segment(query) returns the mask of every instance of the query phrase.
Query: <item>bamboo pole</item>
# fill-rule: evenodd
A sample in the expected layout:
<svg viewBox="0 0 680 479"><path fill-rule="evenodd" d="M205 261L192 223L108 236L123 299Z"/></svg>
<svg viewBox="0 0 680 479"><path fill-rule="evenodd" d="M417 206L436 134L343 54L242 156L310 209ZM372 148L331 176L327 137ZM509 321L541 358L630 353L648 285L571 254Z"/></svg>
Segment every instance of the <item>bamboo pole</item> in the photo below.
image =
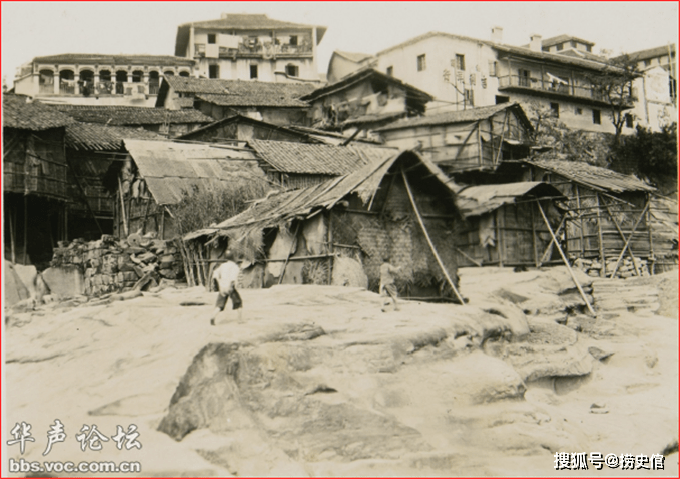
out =
<svg viewBox="0 0 680 479"><path fill-rule="evenodd" d="M328 259L328 285L332 285L332 277L333 261L334 261L333 257L334 249L332 229L332 210L330 210L328 215L327 236L328 246L330 249L330 255Z"/></svg>
<svg viewBox="0 0 680 479"><path fill-rule="evenodd" d="M24 203L24 225L23 232L23 264L28 264L27 259L27 236L28 238L27 231L28 226L27 203L27 197L25 194L23 199Z"/></svg>
<svg viewBox="0 0 680 479"><path fill-rule="evenodd" d="M649 271L650 275L654 275L654 271L655 259L653 244L653 233L651 225L651 206L647 211L647 227L649 235L650 251L650 260ZM651 199L648 194L648 201L651 205Z"/></svg>
<svg viewBox="0 0 680 479"><path fill-rule="evenodd" d="M504 243L503 245L502 231L500 227L499 213L500 209L496 209L494 213L496 228L496 236L497 238L496 245L498 253L498 259L500 267L504 267L503 254L503 249Z"/></svg>
<svg viewBox="0 0 680 479"><path fill-rule="evenodd" d="M558 250L578 290L585 302L589 310L594 317L597 316L595 312L587 298L570 265L561 247L560 246L555 234L552 229L539 201L537 204L540 212L543 218L544 222L547 227Z"/></svg>
<svg viewBox="0 0 680 479"><path fill-rule="evenodd" d="M121 209L122 221L123 225L123 229L126 237L129 236L128 225L127 225L124 199L122 190L122 186L119 175L117 179L118 181L118 187Z"/></svg>
<svg viewBox="0 0 680 479"><path fill-rule="evenodd" d="M16 215L14 214L10 205L5 205L8 212L8 216L7 220L9 224L10 235L11 257L12 263L16 265L15 241L16 241L15 234L15 230L14 219Z"/></svg>
<svg viewBox="0 0 680 479"><path fill-rule="evenodd" d="M183 263L183 267L188 286L193 286L193 279L192 274L190 277L189 270L189 266L188 259L184 250L184 242L182 238L177 238L176 241Z"/></svg>
<svg viewBox="0 0 680 479"><path fill-rule="evenodd" d="M301 222L301 220L299 220L296 227L288 254L283 265L278 282L279 286L281 284L284 276L286 267L293 252L296 245L297 236Z"/></svg>
<svg viewBox="0 0 680 479"><path fill-rule="evenodd" d="M539 263L538 267L541 267L544 262L546 261L546 257L552 246L555 242L555 240L551 239L543 254ZM557 229L555 235L559 234L566 221L567 216L563 216L563 217Z"/></svg>
<svg viewBox="0 0 680 479"><path fill-rule="evenodd" d="M466 253L463 250L456 246L453 247L463 256L470 261L475 264L479 267L482 267L483 265L482 263L476 260Z"/></svg>
<svg viewBox="0 0 680 479"><path fill-rule="evenodd" d="M534 205L531 202L529 205L531 214L532 232L533 249L535 265L537 268L539 264L538 251L538 246L535 221ZM540 200L536 199L536 203Z"/></svg>
<svg viewBox="0 0 680 479"><path fill-rule="evenodd" d="M405 174L402 166L401 175L410 201L419 224L431 250L435 257L447 280L461 304L464 305L465 301L459 292L449 274L434 245L431 240L420 215L418 210Z"/></svg>
<svg viewBox="0 0 680 479"><path fill-rule="evenodd" d="M618 269L620 263L631 241L640 222L645 215L650 203L649 198L644 209L640 216L638 218L621 252L618 258L611 276L612 280L614 278ZM604 270L604 264L603 267Z"/></svg>
<svg viewBox="0 0 680 479"><path fill-rule="evenodd" d="M625 244L626 239L624 234L618 222L612 213L610 209L608 204L603 200L603 204L605 207L621 238ZM631 250L628 248L628 252L633 263L634 268L637 276L641 277L641 274L635 260L635 258Z"/></svg>
<svg viewBox="0 0 680 479"><path fill-rule="evenodd" d="M585 253L585 248L584 227L584 222L583 217L580 213L581 207L580 198L579 185L575 184L576 193L577 207L579 212L580 236L580 248L582 258Z"/></svg>
<svg viewBox="0 0 680 479"><path fill-rule="evenodd" d="M606 277L606 259L604 249L604 245L602 233L602 228L600 210L599 195L596 191L596 212L598 232L599 249L602 268L601 267L600 274L602 278Z"/></svg>

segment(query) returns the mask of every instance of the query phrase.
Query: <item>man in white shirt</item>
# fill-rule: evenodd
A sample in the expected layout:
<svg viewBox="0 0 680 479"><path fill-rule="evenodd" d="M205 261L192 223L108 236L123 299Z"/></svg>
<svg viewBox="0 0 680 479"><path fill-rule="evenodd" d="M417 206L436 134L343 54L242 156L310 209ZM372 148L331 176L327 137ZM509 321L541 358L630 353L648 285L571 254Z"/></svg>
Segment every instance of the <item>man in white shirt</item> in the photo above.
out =
<svg viewBox="0 0 680 479"><path fill-rule="evenodd" d="M222 264L214 270L211 280L211 284L217 283L218 295L216 305L210 320L210 324L214 326L216 317L225 307L229 297L232 301L232 309L237 310L237 317L240 322L241 318L242 299L236 289L236 285L240 269L238 265L234 260L233 253L227 251L226 258L226 262Z"/></svg>

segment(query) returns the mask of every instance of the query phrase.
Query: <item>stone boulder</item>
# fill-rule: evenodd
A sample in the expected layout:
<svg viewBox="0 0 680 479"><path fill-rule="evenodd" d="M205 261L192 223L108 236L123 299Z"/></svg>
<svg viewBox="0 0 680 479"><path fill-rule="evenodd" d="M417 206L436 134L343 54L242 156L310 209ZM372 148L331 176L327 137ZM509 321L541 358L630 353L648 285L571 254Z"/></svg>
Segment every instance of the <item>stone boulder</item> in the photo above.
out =
<svg viewBox="0 0 680 479"><path fill-rule="evenodd" d="M42 272L42 276L50 291L54 295L65 298L81 295L85 294L84 285L84 281L83 274L80 269L74 266L59 266L55 267L51 267Z"/></svg>

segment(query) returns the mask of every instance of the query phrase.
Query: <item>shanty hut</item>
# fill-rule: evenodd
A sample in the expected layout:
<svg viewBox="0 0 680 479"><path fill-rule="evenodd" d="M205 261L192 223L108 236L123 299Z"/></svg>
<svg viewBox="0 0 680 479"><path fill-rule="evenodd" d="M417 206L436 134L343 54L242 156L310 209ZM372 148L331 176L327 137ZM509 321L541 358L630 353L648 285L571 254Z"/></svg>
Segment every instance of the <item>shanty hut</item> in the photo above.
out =
<svg viewBox="0 0 680 479"><path fill-rule="evenodd" d="M67 176L70 200L68 204L69 215L77 220L70 223L69 237L91 240L97 239L103 234L112 234L113 230L114 197L104 183L106 173L113 162L124 160L126 156L123 139L162 140L163 136L141 129L92 123L73 122L67 126L65 139L66 157L69 168Z"/></svg>
<svg viewBox="0 0 680 479"><path fill-rule="evenodd" d="M175 139L205 142L223 143L243 146L245 142L254 139L278 141L285 141L307 143L324 143L303 132L293 130L287 127L272 124L251 118L240 114L236 115L217 121L180 136Z"/></svg>
<svg viewBox="0 0 680 479"><path fill-rule="evenodd" d="M582 162L569 161L556 157L542 157L525 160L524 180L550 182L569 199L568 206L572 213L565 217L558 230L566 236L566 249L572 259L580 258L579 264L593 276L621 276L626 277L654 273L655 266L671 261L676 264L670 257L677 257L677 247L667 241L662 244L655 242L655 234L650 225L652 214L650 207L655 188L634 177Z"/></svg>
<svg viewBox="0 0 680 479"><path fill-rule="evenodd" d="M533 128L524 111L518 103L504 103L496 105L449 112L436 115L403 119L375 130L383 139L386 145L405 149L416 148L423 157L429 159L448 173L455 174L466 172L495 172L504 160L525 159L529 154L530 136Z"/></svg>
<svg viewBox="0 0 680 479"><path fill-rule="evenodd" d="M66 161L64 143L66 126L73 122L71 118L47 106L31 101L25 96L4 93L3 98L3 190L5 257L16 263L41 265L52 258L52 250L58 240L66 240L68 236L68 222L66 204L69 198L67 175L68 166Z"/></svg>
<svg viewBox="0 0 680 479"><path fill-rule="evenodd" d="M538 267L545 264L562 263L560 256L554 249L549 227L554 230L565 212L557 208L558 202L567 198L554 186L539 182L520 182L507 184L468 186L458 193L456 203L465 221L458 224L455 231L454 241L460 266L475 266Z"/></svg>
<svg viewBox="0 0 680 479"><path fill-rule="evenodd" d="M374 291L378 289L380 264L385 260L403 269L396 281L400 294L407 297L430 297L462 300L457 290L457 253L453 243L454 225L460 218L455 203L456 186L431 162L408 150L368 164L350 174L307 188L279 193L259 201L246 211L213 227L193 232L183 238L210 260L202 261L196 256L190 260L199 274L194 281L205 283L211 272L211 265L223 261L222 256L228 248L244 256L251 265L244 270L243 282L252 287L260 287L280 283L304 283L367 286Z"/></svg>
<svg viewBox="0 0 680 479"><path fill-rule="evenodd" d="M307 144L281 141L251 140L247 143L262 161L261 166L272 180L288 188L300 188L320 183L332 178L353 172L368 164L394 155L398 151L393 148L381 148L360 144L352 144L348 146L316 144Z"/></svg>
<svg viewBox="0 0 680 479"><path fill-rule="evenodd" d="M353 134L365 130L371 130L404 117L424 114L426 103L433 99L430 95L391 76L370 68L366 68L350 74L340 80L317 89L300 99L311 102L311 119L313 127L330 130L348 131Z"/></svg>
<svg viewBox="0 0 680 479"><path fill-rule="evenodd" d="M106 184L113 184L114 200L114 236L123 238L132 233L156 232L159 239L172 239L179 236L181 229L171 208L197 192L243 191L244 196L248 190L253 194L252 198L259 197L273 187L259 166L254 154L244 149L162 141L126 140L124 142L127 155L123 160L115 162L109 170Z"/></svg>

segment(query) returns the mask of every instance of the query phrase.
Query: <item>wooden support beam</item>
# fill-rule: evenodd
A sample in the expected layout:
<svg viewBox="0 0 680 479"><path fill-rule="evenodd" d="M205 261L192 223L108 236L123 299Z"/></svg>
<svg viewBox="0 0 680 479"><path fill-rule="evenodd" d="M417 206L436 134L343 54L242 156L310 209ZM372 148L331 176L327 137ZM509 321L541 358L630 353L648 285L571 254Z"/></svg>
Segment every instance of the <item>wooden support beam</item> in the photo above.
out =
<svg viewBox="0 0 680 479"><path fill-rule="evenodd" d="M499 214L500 208L494 211L496 231L496 246L498 254L498 259L500 267L504 267L503 254L503 244L502 231L500 227L500 223Z"/></svg>
<svg viewBox="0 0 680 479"><path fill-rule="evenodd" d="M453 247L463 256L470 261L478 266L478 267L482 267L483 263L476 260L466 253L463 250L456 246Z"/></svg>
<svg viewBox="0 0 680 479"><path fill-rule="evenodd" d="M286 267L288 263L296 245L297 236L302 220L299 220L296 226L295 233L294 231L293 237L290 248L281 271L279 279L277 284L281 284L284 276Z"/></svg>
<svg viewBox="0 0 680 479"><path fill-rule="evenodd" d="M499 161L502 151L502 147L504 139L504 137L506 129L506 125L508 121L509 115L509 110L506 110L506 112L503 123L503 127L501 133L501 137L498 152L494 161L494 164L497 165ZM481 153L481 144L480 146L480 155Z"/></svg>
<svg viewBox="0 0 680 479"><path fill-rule="evenodd" d="M28 238L27 230L28 226L27 201L27 195L24 195L23 200L24 211L23 234L23 264L28 264L27 259L27 236Z"/></svg>
<svg viewBox="0 0 680 479"><path fill-rule="evenodd" d="M582 257L585 251L584 224L582 215L580 213L581 206L580 202L580 198L579 185L575 183L577 206L579 212L578 216L580 221L579 223L580 227L580 245L581 255Z"/></svg>
<svg viewBox="0 0 680 479"><path fill-rule="evenodd" d="M121 213L122 221L125 237L129 235L128 227L126 219L126 215L124 199L122 190L122 186L119 175L117 179L118 181L118 187L120 202Z"/></svg>
<svg viewBox="0 0 680 479"><path fill-rule="evenodd" d="M618 258L611 276L612 280L615 276L621 261L625 253L629 246L630 242L633 237L640 222L645 215L648 209L650 204L649 198L644 209L640 215L635 223L631 232ZM605 269L603 263L603 270Z"/></svg>
<svg viewBox="0 0 680 479"><path fill-rule="evenodd" d="M328 276L327 281L328 285L332 285L332 281L333 257L334 249L332 229L332 215L334 211L330 210L328 215L327 234L327 240L330 251L331 256L329 256L328 263Z"/></svg>
<svg viewBox="0 0 680 479"><path fill-rule="evenodd" d="M418 210L404 171L402 166L401 175L413 209L419 224L427 241L429 246L437 261L449 284L452 288L461 305L465 305L465 302L455 285L429 236Z"/></svg>
<svg viewBox="0 0 680 479"><path fill-rule="evenodd" d="M625 244L626 239L624 234L618 222L613 214L610 209L608 204L603 199L602 202L605 207L621 238ZM635 258L630 248L628 252L633 263L634 268L637 276L641 276L640 271L636 263Z"/></svg>
<svg viewBox="0 0 680 479"><path fill-rule="evenodd" d="M545 224L547 227L558 250L559 251L564 263L566 266L579 292L584 300L586 304L588 309L595 318L597 316L593 308L587 298L571 267L567 258L559 244L555 234L552 229L539 201L537 205Z"/></svg>
<svg viewBox="0 0 680 479"><path fill-rule="evenodd" d="M534 257L535 265L537 268L539 264L538 251L538 246L535 221L534 205L531 202L529 205L531 213L532 233L533 251ZM536 202L541 201L538 199L536 199Z"/></svg>
<svg viewBox="0 0 680 479"><path fill-rule="evenodd" d="M556 241L553 237L544 251L540 261L539 262L538 267L541 267L543 263L547 261L546 257L552 246ZM562 219L554 235L558 235L565 224L567 218L565 214Z"/></svg>
<svg viewBox="0 0 680 479"><path fill-rule="evenodd" d="M596 193L596 214L597 220L598 236L600 256L602 267L600 271L600 275L604 278L606 275L605 267L606 261L602 232L602 228L600 210L599 198L599 194Z"/></svg>

